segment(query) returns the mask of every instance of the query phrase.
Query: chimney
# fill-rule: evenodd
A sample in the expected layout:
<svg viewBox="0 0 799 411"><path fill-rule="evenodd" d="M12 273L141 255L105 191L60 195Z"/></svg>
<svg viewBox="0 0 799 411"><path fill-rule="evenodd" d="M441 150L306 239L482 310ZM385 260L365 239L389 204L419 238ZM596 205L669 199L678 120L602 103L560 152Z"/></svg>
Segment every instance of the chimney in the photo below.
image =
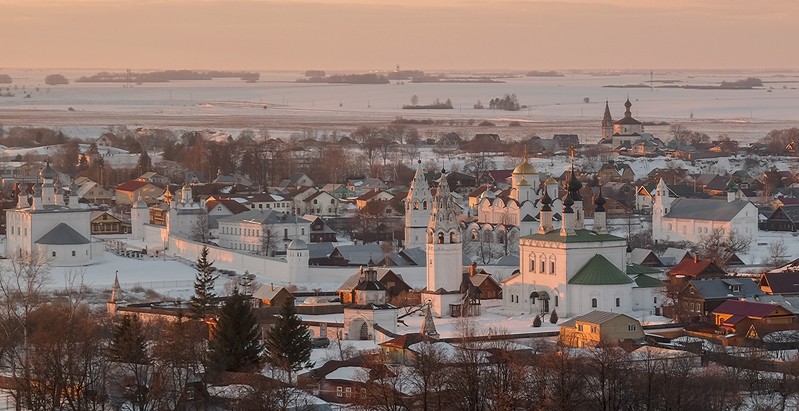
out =
<svg viewBox="0 0 799 411"><path fill-rule="evenodd" d="M271 290L274 291L274 285L275 284L271 283L270 282Z"/></svg>
<svg viewBox="0 0 799 411"><path fill-rule="evenodd" d="M698 261L698 254L695 254L694 257L694 263L698 263L699 259Z"/></svg>
<svg viewBox="0 0 799 411"><path fill-rule="evenodd" d="M472 262L469 268L469 273L470 277L474 277L476 274L477 273L476 270L477 265L476 262Z"/></svg>

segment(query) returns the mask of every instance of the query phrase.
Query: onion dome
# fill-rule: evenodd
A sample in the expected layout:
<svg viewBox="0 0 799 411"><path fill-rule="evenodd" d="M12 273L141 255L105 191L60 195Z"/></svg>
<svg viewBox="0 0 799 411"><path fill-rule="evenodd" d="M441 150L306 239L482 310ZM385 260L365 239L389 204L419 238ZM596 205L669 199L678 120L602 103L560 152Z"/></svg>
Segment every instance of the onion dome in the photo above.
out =
<svg viewBox="0 0 799 411"><path fill-rule="evenodd" d="M513 170L512 174L536 174L538 173L536 168L525 159L525 161L520 164Z"/></svg>
<svg viewBox="0 0 799 411"><path fill-rule="evenodd" d="M544 194L541 198L540 201L542 205L542 207L541 211L552 211L550 205L552 204L552 200L547 191L545 190L544 189Z"/></svg>
<svg viewBox="0 0 799 411"><path fill-rule="evenodd" d="M602 194L601 187L598 195L595 199L594 202L595 206L596 206L594 211L597 212L605 212L604 205L606 203L606 199L605 199Z"/></svg>
<svg viewBox="0 0 799 411"><path fill-rule="evenodd" d="M571 194L567 194L563 202L564 207L563 212L566 213L573 213L573 210L571 206L574 205L574 201L571 196Z"/></svg>
<svg viewBox="0 0 799 411"><path fill-rule="evenodd" d="M46 163L45 167L40 170L39 176L45 179L51 179L55 178L56 174L55 170L50 166L49 159Z"/></svg>

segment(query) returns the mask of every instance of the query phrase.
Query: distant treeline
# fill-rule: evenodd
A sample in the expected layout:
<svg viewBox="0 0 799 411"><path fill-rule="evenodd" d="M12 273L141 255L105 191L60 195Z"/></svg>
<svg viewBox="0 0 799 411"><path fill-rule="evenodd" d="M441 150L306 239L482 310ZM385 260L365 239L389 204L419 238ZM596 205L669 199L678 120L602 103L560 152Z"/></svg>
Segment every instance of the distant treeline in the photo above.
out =
<svg viewBox="0 0 799 411"><path fill-rule="evenodd" d="M183 70L168 70L164 71L148 72L143 73L135 72L127 73L123 72L119 73L101 72L94 75L81 77L75 81L90 83L97 82L104 83L108 82L113 83L124 83L128 82L139 83L165 82L183 80L211 80L215 78L239 78L245 81L252 82L256 81L260 78L260 74L256 72L232 71L205 71Z"/></svg>
<svg viewBox="0 0 799 411"><path fill-rule="evenodd" d="M752 77L746 79L734 81L722 81L720 85L684 85L668 84L659 86L655 86L655 88L677 88L688 89L711 90L748 90L753 89L756 87L763 87L763 83L761 79ZM602 87L610 88L649 88L652 86L641 83L639 84L615 85L606 85Z"/></svg>
<svg viewBox="0 0 799 411"><path fill-rule="evenodd" d="M48 85L56 85L67 84L69 83L68 79L64 76L60 74L52 74L45 77L45 83Z"/></svg>
<svg viewBox="0 0 799 411"><path fill-rule="evenodd" d="M368 73L366 74L355 74L333 75L325 77L314 77L306 79L297 79L296 82L324 83L343 84L384 84L389 83L389 79L385 75L372 73Z"/></svg>
<svg viewBox="0 0 799 411"><path fill-rule="evenodd" d="M483 77L473 77L469 76L461 77L450 77L442 75L441 76L431 75L427 75L419 77L412 77L412 83L504 83L504 82L495 80L489 77L481 76Z"/></svg>
<svg viewBox="0 0 799 411"><path fill-rule="evenodd" d="M11 76L7 74L0 74L0 84L12 84L13 81Z"/></svg>
<svg viewBox="0 0 799 411"><path fill-rule="evenodd" d="M453 109L453 105L449 97L445 102L441 102L437 97L432 104L424 105L413 104L411 105L403 105L401 109Z"/></svg>
<svg viewBox="0 0 799 411"><path fill-rule="evenodd" d="M528 77L561 77L565 76L563 74L556 71L531 71L526 73L527 78Z"/></svg>

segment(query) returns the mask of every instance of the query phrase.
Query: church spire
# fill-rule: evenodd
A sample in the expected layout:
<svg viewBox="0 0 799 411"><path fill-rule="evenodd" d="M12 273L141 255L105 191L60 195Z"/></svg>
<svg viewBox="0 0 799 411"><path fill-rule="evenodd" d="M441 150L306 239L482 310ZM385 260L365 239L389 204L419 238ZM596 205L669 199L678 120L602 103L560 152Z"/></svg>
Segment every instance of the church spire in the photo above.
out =
<svg viewBox="0 0 799 411"><path fill-rule="evenodd" d="M602 122L602 127L612 127L613 125L613 120L610 111L609 107L609 103L606 99L606 104L604 112L604 114Z"/></svg>

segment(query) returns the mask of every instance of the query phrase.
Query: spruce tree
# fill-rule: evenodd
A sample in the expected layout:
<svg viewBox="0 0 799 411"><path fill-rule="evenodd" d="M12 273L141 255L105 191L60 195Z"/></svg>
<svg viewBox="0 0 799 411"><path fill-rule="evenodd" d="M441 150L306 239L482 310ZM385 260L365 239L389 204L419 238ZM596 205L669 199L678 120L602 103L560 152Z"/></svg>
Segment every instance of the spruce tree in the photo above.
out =
<svg viewBox="0 0 799 411"><path fill-rule="evenodd" d="M114 327L110 349L110 355L113 360L118 362L136 364L144 364L148 362L148 357L146 351L146 340L141 323L138 316L125 315L121 319Z"/></svg>
<svg viewBox="0 0 799 411"><path fill-rule="evenodd" d="M309 360L312 348L309 330L297 315L292 300L288 298L281 308L280 317L267 334L265 344L267 361L271 364L286 371L290 380L293 372L301 369Z"/></svg>
<svg viewBox="0 0 799 411"><path fill-rule="evenodd" d="M556 312L556 310L553 310L551 314L549 319L550 323L555 324L556 324L558 320L558 316Z"/></svg>
<svg viewBox="0 0 799 411"><path fill-rule="evenodd" d="M541 327L542 323L541 317L538 315L536 315L533 321L533 327Z"/></svg>
<svg viewBox="0 0 799 411"><path fill-rule="evenodd" d="M216 296L214 290L215 280L219 277L213 273L217 270L213 266L213 261L208 261L208 253L209 251L207 247L203 247L201 254L196 263L197 273L194 284L195 294L191 299L191 311L196 315L201 318L208 314L212 307Z"/></svg>
<svg viewBox="0 0 799 411"><path fill-rule="evenodd" d="M220 309L218 321L212 333L212 338L209 342L209 358L211 368L217 371L247 372L258 369L262 363L264 348L260 340L260 331L248 296L241 295L236 288L232 295L227 299Z"/></svg>

